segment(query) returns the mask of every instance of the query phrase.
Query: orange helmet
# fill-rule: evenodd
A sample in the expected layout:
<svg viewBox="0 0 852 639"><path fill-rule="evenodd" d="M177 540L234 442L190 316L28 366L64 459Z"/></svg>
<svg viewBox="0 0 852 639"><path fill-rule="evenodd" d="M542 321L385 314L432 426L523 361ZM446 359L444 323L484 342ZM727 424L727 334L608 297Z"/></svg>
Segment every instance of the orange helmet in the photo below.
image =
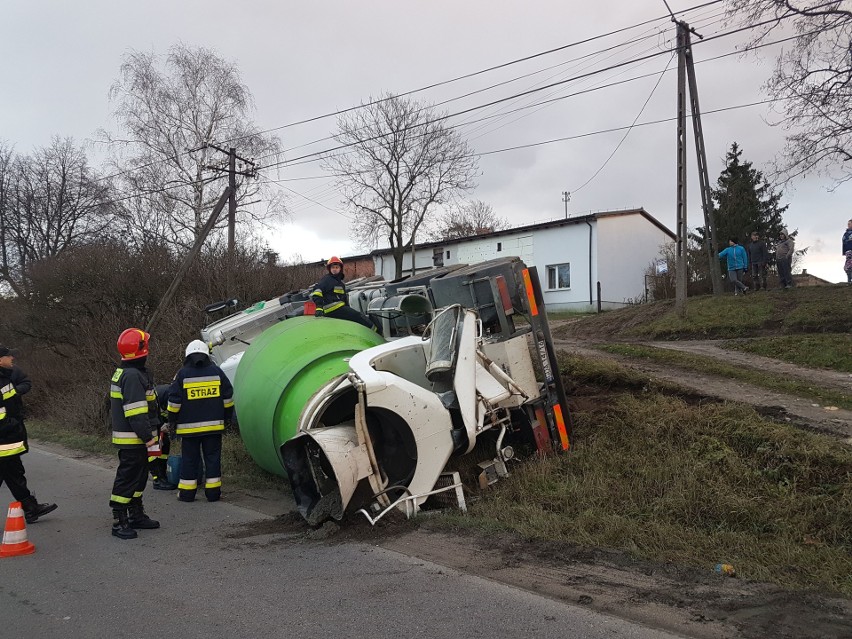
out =
<svg viewBox="0 0 852 639"><path fill-rule="evenodd" d="M123 331L120 335L117 342L117 349L121 357L121 361L126 361L138 359L145 357L149 354L149 343L150 335L141 329L135 328L130 328Z"/></svg>
<svg viewBox="0 0 852 639"><path fill-rule="evenodd" d="M334 264L340 265L342 269L343 263L341 259L340 258L336 256L332 256L328 261L326 267L327 265L327 269L331 267Z"/></svg>

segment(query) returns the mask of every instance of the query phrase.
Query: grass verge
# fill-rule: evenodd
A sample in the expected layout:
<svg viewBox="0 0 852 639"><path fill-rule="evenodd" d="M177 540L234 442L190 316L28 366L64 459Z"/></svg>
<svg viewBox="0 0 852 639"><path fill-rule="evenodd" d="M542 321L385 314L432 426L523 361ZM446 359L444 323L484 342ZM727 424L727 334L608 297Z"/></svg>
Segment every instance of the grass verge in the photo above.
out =
<svg viewBox="0 0 852 639"><path fill-rule="evenodd" d="M724 348L752 353L785 361L804 366L852 373L852 335L845 333L843 334L819 334L770 337L731 341L723 344Z"/></svg>
<svg viewBox="0 0 852 639"><path fill-rule="evenodd" d="M579 337L593 339L603 339L623 337L638 337L650 339L694 339L711 338L728 339L745 337L803 333L837 333L852 330L852 313L849 308L849 291L846 285L802 287L791 290L758 292L744 296L722 295L693 297L688 300L686 317L680 317L671 300L633 306L579 319L555 330L554 334L560 337Z"/></svg>
<svg viewBox="0 0 852 639"><path fill-rule="evenodd" d="M810 384L796 379L745 367L740 365L732 365L710 357L666 349L639 345L623 344L602 344L595 347L606 352L668 364L724 377L736 379L765 388L795 395L823 403L852 410L852 396L843 392Z"/></svg>
<svg viewBox="0 0 852 639"><path fill-rule="evenodd" d="M752 408L729 404L692 404L652 389L638 396L635 392L610 393L605 401L583 402L588 408L575 411L577 442L573 453L516 465L511 476L473 502L467 515L455 514L442 519L447 526L470 528L484 533L508 532L527 539L620 549L642 558L711 569L718 562L732 563L745 578L770 581L787 587L824 590L852 597L852 451L838 441L765 421ZM572 357L573 373L589 380L602 377L599 363ZM621 372L625 388L638 382L634 374L610 362L606 365L607 387L617 383Z"/></svg>

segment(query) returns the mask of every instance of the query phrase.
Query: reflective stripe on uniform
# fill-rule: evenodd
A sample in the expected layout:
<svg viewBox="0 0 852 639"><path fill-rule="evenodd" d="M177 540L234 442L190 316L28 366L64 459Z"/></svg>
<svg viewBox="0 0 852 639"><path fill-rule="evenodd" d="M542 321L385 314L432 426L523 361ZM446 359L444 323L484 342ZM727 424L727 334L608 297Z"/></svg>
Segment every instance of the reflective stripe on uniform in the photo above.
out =
<svg viewBox="0 0 852 639"><path fill-rule="evenodd" d="M110 398L123 399L122 391L120 387L114 384L110 384Z"/></svg>
<svg viewBox="0 0 852 639"><path fill-rule="evenodd" d="M226 408L230 408L234 406L234 401L232 396L227 396L229 397L223 397L223 401L225 409Z"/></svg>
<svg viewBox="0 0 852 639"><path fill-rule="evenodd" d="M135 432L127 432L113 431L112 436L112 444L125 445L134 444L143 445L144 443L136 434Z"/></svg>
<svg viewBox="0 0 852 639"><path fill-rule="evenodd" d="M205 385L212 382L220 382L220 378L217 374L216 376L194 377L185 379L183 385L184 388L189 388L189 387Z"/></svg>
<svg viewBox="0 0 852 639"><path fill-rule="evenodd" d="M221 419L217 421L195 422L183 424L178 424L176 431L177 435L195 434L199 433L212 432L224 430L224 423Z"/></svg>
<svg viewBox="0 0 852 639"><path fill-rule="evenodd" d="M207 478L205 481L205 488L207 489L221 487L222 484L221 477L214 478Z"/></svg>
<svg viewBox="0 0 852 639"><path fill-rule="evenodd" d="M20 454L27 451L23 441L0 445L0 457L6 457Z"/></svg>
<svg viewBox="0 0 852 639"><path fill-rule="evenodd" d="M327 305L323 306L324 313L332 312L344 306L346 304L342 301L337 302Z"/></svg>
<svg viewBox="0 0 852 639"><path fill-rule="evenodd" d="M197 489L197 479L189 480L191 479L182 479L179 481L178 488L180 490L193 490L193 491Z"/></svg>
<svg viewBox="0 0 852 639"><path fill-rule="evenodd" d="M168 406L168 411L171 412L176 413L180 411L181 406L180 402L175 402L169 401Z"/></svg>
<svg viewBox="0 0 852 639"><path fill-rule="evenodd" d="M323 294L321 290L317 289L311 293L310 297L316 297L323 298Z"/></svg>
<svg viewBox="0 0 852 639"><path fill-rule="evenodd" d="M6 415L6 408L4 407L0 407L0 420L5 419Z"/></svg>
<svg viewBox="0 0 852 639"><path fill-rule="evenodd" d="M133 494L133 498L138 498L142 496L143 495L143 491L135 491Z"/></svg>
<svg viewBox="0 0 852 639"><path fill-rule="evenodd" d="M16 393L14 386L10 383L0 389L0 393L2 393L3 400L6 400L14 396Z"/></svg>
<svg viewBox="0 0 852 639"><path fill-rule="evenodd" d="M123 405L124 412L124 416L127 418L140 414L144 414L148 412L148 401L139 401Z"/></svg>
<svg viewBox="0 0 852 639"><path fill-rule="evenodd" d="M112 494L110 497L110 501L123 504L129 504L132 498L128 497L118 496L119 495Z"/></svg>

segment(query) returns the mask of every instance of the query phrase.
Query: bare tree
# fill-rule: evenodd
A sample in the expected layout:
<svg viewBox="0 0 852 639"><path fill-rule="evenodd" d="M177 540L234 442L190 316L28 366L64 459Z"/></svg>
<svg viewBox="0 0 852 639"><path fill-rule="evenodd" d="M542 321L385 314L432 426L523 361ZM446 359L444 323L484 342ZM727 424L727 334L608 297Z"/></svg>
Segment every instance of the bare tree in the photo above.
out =
<svg viewBox="0 0 852 639"><path fill-rule="evenodd" d="M62 139L55 137L49 146L38 149L28 156L15 156L9 147L0 148L0 280L19 297L29 297L29 269L35 262L56 256L71 247L108 237L114 227L117 211L108 185L96 177L89 165L84 151L69 138Z"/></svg>
<svg viewBox="0 0 852 639"><path fill-rule="evenodd" d="M771 96L779 100L776 111L782 116L778 124L788 131L787 143L777 171L788 180L808 173L819 172L828 175L839 184L852 178L849 161L852 157L852 47L852 4L846 0L827 2L823 0L727 0L731 16L742 17L756 28L755 43L765 40L770 33L790 24L798 37L790 48L784 50L777 59L775 68L765 87Z"/></svg>
<svg viewBox="0 0 852 639"><path fill-rule="evenodd" d="M235 146L242 157L276 156L281 148L278 138L261 134L248 117L253 105L249 89L242 82L236 65L219 57L210 49L175 45L163 59L153 53L133 51L125 56L118 81L113 86L110 93L121 134L101 131L101 140L109 145L120 190L128 195L125 202L131 227L141 238L157 231L171 244L190 245L200 231L225 184L222 171L212 172L207 167L222 163L223 156L206 145ZM284 215L281 196L263 193L266 208L251 208L247 203L259 197L261 185L238 179L238 222L262 222Z"/></svg>
<svg viewBox="0 0 852 639"><path fill-rule="evenodd" d="M378 101L370 99L363 107L339 118L336 139L346 149L325 158L325 167L334 173L346 203L355 215L352 230L354 236L364 247L375 247L382 241L387 241L394 257L397 277L402 275L402 258L407 248L411 247L429 212L434 208L451 201L454 196L473 188L478 164L467 144L457 132L448 126L432 108L417 102L388 94Z"/></svg>
<svg viewBox="0 0 852 639"><path fill-rule="evenodd" d="M436 226L430 237L437 241L443 241L484 234L506 229L510 227L509 221L494 214L492 206L480 200L463 202L460 206L451 209L440 216Z"/></svg>

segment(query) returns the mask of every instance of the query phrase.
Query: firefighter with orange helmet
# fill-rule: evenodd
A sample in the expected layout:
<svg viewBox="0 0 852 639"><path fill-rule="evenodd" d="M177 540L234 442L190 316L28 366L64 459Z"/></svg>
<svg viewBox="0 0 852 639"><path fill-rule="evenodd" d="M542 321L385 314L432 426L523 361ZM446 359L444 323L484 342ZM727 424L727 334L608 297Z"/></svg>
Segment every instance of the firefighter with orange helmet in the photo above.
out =
<svg viewBox="0 0 852 639"><path fill-rule="evenodd" d="M315 286L309 297L316 304L315 317L328 317L356 322L378 333L378 328L370 319L349 306L348 299L344 282L343 263L339 257L334 256L328 260L326 267L328 272Z"/></svg>
<svg viewBox="0 0 852 639"><path fill-rule="evenodd" d="M132 539L137 537L136 529L153 529L161 527L159 522L152 519L145 513L142 498L148 475L148 449L158 443L159 412L157 398L152 378L145 366L149 350L150 335L139 328L129 328L121 333L116 344L122 363L111 378L110 395L113 444L118 448L119 463L110 500L114 518L111 534L121 539Z"/></svg>

